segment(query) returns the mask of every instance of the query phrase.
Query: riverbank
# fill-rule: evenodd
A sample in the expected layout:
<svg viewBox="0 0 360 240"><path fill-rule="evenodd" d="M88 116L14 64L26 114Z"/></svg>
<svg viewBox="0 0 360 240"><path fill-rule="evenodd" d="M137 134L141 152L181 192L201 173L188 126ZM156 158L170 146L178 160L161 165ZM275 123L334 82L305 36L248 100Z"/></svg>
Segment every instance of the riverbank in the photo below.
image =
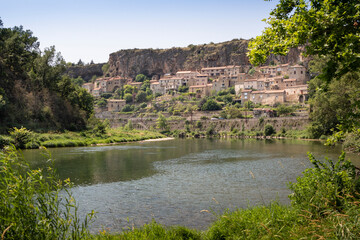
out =
<svg viewBox="0 0 360 240"><path fill-rule="evenodd" d="M40 133L32 132L23 128L18 130L18 133L10 136L6 136L4 135L0 136L0 147L12 144L23 149L36 149L42 147L50 148L59 147L68 147L89 146L104 145L117 144L129 142L137 142L146 140L150 140L166 138L166 136L158 132L145 130L134 130L136 129L129 130L122 128L107 129L101 133L95 133L92 131L72 132L68 131L61 133Z"/></svg>

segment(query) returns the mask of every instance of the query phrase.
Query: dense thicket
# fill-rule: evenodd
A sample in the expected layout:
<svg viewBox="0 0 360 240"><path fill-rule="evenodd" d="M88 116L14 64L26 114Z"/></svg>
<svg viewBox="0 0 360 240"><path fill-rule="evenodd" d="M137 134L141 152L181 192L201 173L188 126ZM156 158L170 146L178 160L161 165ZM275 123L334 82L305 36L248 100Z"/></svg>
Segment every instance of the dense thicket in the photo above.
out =
<svg viewBox="0 0 360 240"><path fill-rule="evenodd" d="M54 47L46 48L43 52L39 48L39 44L38 40L29 30L25 30L21 27L4 28L0 18L0 127L2 131L14 126L25 126L32 129L57 130L65 129L74 130L83 129L86 125L86 121L93 110L93 101L92 96L83 89L73 83L71 79L63 74L65 70L65 62L59 53L56 52Z"/></svg>

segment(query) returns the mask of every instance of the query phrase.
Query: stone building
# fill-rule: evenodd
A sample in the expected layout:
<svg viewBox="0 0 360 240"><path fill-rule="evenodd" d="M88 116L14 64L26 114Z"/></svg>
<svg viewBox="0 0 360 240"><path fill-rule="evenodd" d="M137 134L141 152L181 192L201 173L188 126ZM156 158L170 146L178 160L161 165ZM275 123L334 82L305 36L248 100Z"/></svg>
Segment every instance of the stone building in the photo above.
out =
<svg viewBox="0 0 360 240"><path fill-rule="evenodd" d="M126 105L126 101L124 100L114 99L110 99L108 100L107 101L107 105L108 111L117 112L121 111L124 106Z"/></svg>

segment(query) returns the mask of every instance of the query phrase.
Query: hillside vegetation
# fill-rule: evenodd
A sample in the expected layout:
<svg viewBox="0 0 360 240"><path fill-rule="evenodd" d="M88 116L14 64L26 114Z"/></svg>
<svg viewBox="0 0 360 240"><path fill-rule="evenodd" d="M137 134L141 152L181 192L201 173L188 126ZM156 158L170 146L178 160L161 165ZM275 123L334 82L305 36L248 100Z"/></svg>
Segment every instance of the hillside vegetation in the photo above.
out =
<svg viewBox="0 0 360 240"><path fill-rule="evenodd" d="M47 48L43 51L40 50L38 40L29 30L25 30L21 27L4 28L1 19L0 20L0 98L0 130L3 132L11 127L18 126L25 126L32 129L43 130L62 130L66 129L75 130L85 129L86 123L93 110L93 98L86 90L75 84L71 78L63 74L66 66L64 59L56 52L54 47Z"/></svg>

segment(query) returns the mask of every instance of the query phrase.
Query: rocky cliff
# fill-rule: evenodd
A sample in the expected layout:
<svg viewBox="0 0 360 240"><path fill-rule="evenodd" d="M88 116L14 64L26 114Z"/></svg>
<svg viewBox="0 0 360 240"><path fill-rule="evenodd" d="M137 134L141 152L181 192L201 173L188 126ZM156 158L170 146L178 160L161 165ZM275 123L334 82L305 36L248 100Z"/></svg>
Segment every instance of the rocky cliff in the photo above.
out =
<svg viewBox="0 0 360 240"><path fill-rule="evenodd" d="M94 75L98 77L103 75L103 73L102 68L105 63L101 63L99 64L94 64L82 66L72 66L67 68L66 73L67 74L71 77L74 78L81 77L87 82L91 80L91 79Z"/></svg>
<svg viewBox="0 0 360 240"><path fill-rule="evenodd" d="M142 73L148 76L152 76L156 75L160 76L166 73L175 73L180 70L199 70L204 67L212 67L230 65L239 65L243 67L243 71L247 71L251 67L248 59L246 55L249 40L235 39L234 40L215 44L192 45L182 48L160 49L136 49L122 50L110 54L109 61L109 72L110 76L122 76L128 78L133 78L138 74ZM284 63L290 62L291 64L299 62L300 50L293 48L287 56L270 56L267 62Z"/></svg>

